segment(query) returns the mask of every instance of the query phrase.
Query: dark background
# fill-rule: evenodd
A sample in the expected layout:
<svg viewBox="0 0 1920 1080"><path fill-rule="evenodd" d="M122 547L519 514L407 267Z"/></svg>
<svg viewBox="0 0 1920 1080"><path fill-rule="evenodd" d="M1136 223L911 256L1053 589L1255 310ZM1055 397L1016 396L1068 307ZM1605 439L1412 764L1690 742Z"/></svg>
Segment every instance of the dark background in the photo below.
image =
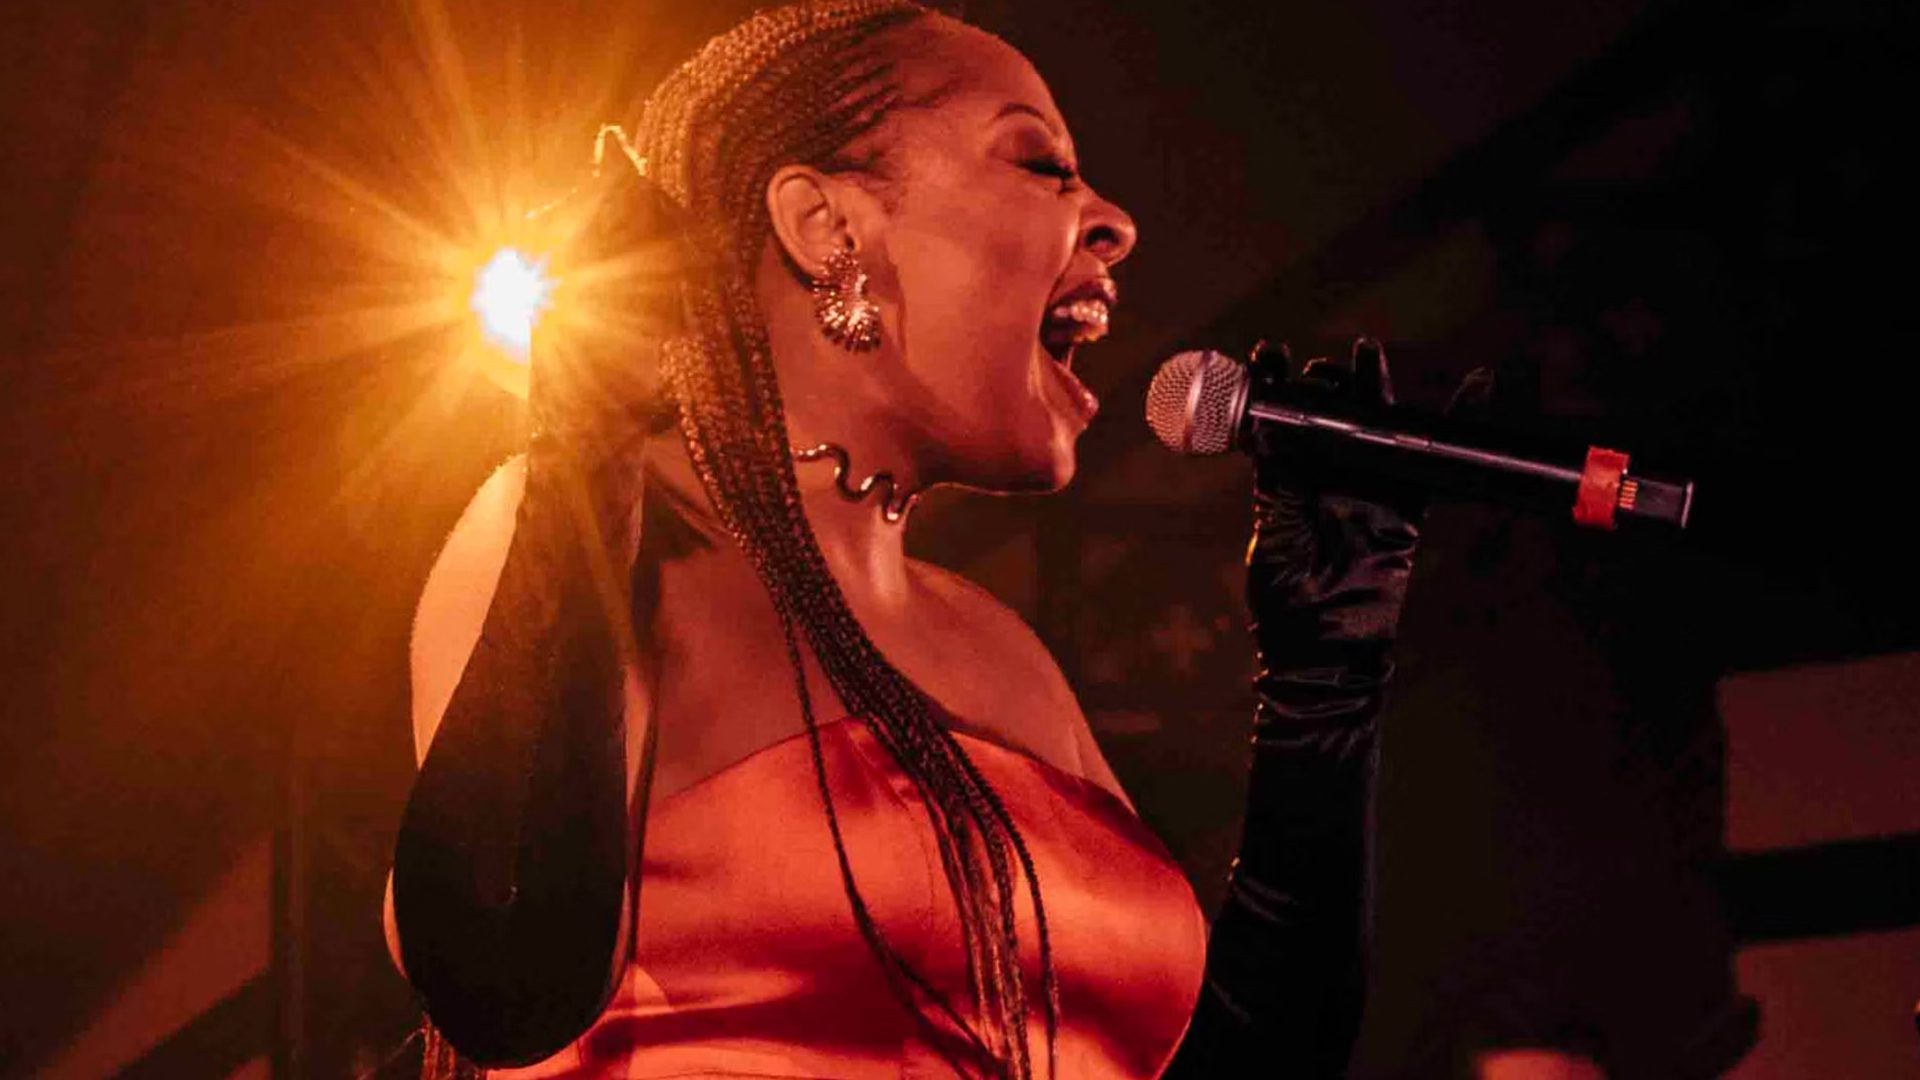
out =
<svg viewBox="0 0 1920 1080"><path fill-rule="evenodd" d="M1244 461L1184 462L1161 452L1136 418L1148 375L1171 347L1289 338L1301 352L1333 351L1362 330L1385 338L1405 399L1436 408L1467 367L1496 366L1512 422L1607 437L1701 480L1698 529L1682 541L1574 538L1568 528L1442 503L1412 604L1383 780L1382 987L1361 1059L1379 1075L1444 1074L1491 971L1539 982L1581 978L1585 1026L1659 1043L1626 1000L1650 982L1594 954L1691 948L1704 1014L1726 949L1700 872L1719 850L1719 732L1711 688L1724 674L1913 649L1907 500L1914 177L1904 166L1916 46L1912 8L1896 3L1527 3L1517 0L1183 5L977 3L968 14L1026 50L1056 89L1091 181L1134 214L1142 230L1115 336L1085 359L1107 411L1083 443L1082 479L1051 501L939 497L915 521L920 549L979 576L1035 623L1060 655L1125 780L1212 905L1234 845L1248 705L1236 562L1246 526ZM518 408L430 317L429 240L471 234L472 213L610 118L630 118L664 67L746 5L430 3L424 0L159 4L23 0L1 16L0 462L0 703L0 1074L46 1067L96 1022L243 853L268 844L271 963L142 1060L148 1075L220 1075L263 1052L291 1076L370 1070L404 1041L415 1017L378 941L378 890L410 770L404 659L412 601L439 542L481 477L514 447ZM1597 891L1646 866L1646 911L1594 920ZM1575 924L1591 931L1581 956L1555 951Z"/></svg>

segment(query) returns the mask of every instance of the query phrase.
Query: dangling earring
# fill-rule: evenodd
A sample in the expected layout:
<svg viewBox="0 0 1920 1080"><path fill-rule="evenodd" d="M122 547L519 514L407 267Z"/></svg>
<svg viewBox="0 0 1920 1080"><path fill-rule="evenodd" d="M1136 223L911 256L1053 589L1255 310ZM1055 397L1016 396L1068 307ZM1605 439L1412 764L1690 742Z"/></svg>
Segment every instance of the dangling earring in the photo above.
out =
<svg viewBox="0 0 1920 1080"><path fill-rule="evenodd" d="M867 275L849 250L841 249L827 256L821 277L814 278L811 284L815 314L823 333L829 340L851 352L866 352L878 347L880 340L879 308L866 294Z"/></svg>

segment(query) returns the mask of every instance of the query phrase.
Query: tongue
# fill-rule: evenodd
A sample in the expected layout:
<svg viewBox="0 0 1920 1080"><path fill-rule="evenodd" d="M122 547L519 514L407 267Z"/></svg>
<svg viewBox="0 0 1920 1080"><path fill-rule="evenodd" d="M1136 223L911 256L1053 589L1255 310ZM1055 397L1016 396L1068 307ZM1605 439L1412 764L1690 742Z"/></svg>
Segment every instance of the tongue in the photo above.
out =
<svg viewBox="0 0 1920 1080"><path fill-rule="evenodd" d="M1090 422L1099 409L1099 400L1072 372L1066 363L1060 363L1050 370L1052 379L1066 405L1080 416L1082 422Z"/></svg>

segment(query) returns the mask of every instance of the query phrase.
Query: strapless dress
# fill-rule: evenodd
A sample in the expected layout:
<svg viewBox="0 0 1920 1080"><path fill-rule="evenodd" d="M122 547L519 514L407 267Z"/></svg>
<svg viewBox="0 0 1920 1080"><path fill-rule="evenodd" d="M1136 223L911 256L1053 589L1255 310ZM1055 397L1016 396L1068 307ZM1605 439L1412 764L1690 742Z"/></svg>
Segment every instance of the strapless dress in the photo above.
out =
<svg viewBox="0 0 1920 1080"><path fill-rule="evenodd" d="M653 802L644 852L634 956L604 1014L577 1042L538 1065L489 1073L497 1078L672 1077L889 1078L975 1076L981 1071L899 1002L853 920L826 823L806 738L801 734L762 749L698 783ZM1206 926L1183 873L1131 809L1103 788L998 743L965 734L958 737L1025 837L1041 884L1061 998L1056 1048L1059 1077L1128 1080L1159 1076L1184 1032L1198 992L1204 961ZM821 726L822 752L855 879L883 935L955 1007L967 1001L960 927L929 826L909 783L863 723L849 719ZM1039 985L1035 922L1022 885L1018 931L1031 986ZM1036 1007L1029 1041L1038 1075L1045 1076L1044 1027Z"/></svg>

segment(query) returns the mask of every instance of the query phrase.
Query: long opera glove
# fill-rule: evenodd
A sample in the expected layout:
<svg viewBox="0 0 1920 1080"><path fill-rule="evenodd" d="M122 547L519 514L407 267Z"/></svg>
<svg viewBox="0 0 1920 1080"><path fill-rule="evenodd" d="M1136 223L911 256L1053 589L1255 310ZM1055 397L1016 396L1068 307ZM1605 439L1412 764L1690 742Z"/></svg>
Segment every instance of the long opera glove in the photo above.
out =
<svg viewBox="0 0 1920 1080"><path fill-rule="evenodd" d="M1213 926L1205 985L1180 1065L1181 1075L1344 1076L1364 1006L1369 925L1372 806L1377 757L1377 719L1393 669L1391 650L1417 543L1422 501L1417 494L1268 447L1258 447L1254 534L1248 550L1246 593L1259 655L1251 773L1243 834L1224 905ZM1379 346L1362 340L1345 370L1317 361L1298 377L1331 393L1388 403L1392 394Z"/></svg>

